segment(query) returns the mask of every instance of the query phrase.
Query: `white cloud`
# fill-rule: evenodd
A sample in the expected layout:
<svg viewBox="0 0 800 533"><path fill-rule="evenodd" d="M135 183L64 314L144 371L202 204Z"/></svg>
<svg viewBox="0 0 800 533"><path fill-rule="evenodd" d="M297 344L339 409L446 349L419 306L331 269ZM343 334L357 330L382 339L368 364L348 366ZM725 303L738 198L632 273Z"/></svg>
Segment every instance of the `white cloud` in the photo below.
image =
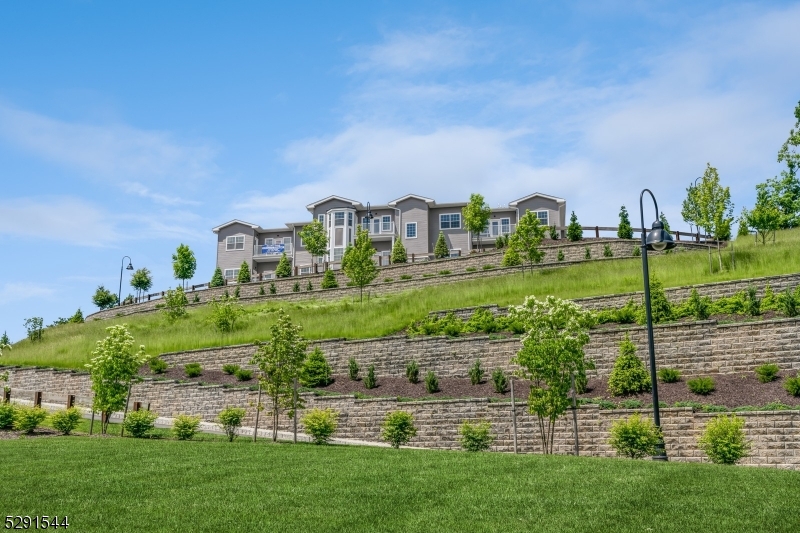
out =
<svg viewBox="0 0 800 533"><path fill-rule="evenodd" d="M35 199L19 198L0 202L0 233L15 236L32 237L50 243L62 243L89 246L101 246L109 244L119 238L112 219L106 213L84 200L66 197L67 198Z"/></svg>
<svg viewBox="0 0 800 533"><path fill-rule="evenodd" d="M0 303L7 304L29 299L49 297L55 294L55 290L50 287L30 282L15 282L4 284L0 290Z"/></svg>
<svg viewBox="0 0 800 533"><path fill-rule="evenodd" d="M170 196L153 192L152 190L140 183L136 182L124 182L119 184L126 193L135 195L152 200L156 203L164 205L201 205L201 202L199 202L175 196Z"/></svg>

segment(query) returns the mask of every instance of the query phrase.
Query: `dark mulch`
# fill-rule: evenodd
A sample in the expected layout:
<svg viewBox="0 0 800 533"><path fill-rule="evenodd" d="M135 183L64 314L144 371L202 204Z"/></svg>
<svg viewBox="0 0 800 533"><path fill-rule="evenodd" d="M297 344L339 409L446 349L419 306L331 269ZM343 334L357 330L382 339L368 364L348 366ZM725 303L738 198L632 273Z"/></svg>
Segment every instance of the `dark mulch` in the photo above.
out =
<svg viewBox="0 0 800 533"><path fill-rule="evenodd" d="M228 375L218 369L204 369L199 377L188 378L184 371L183 365L168 368L164 373L154 375L146 364L140 368L140 375L146 377L151 377L157 379L165 379L180 380L213 384L231 384L243 386L257 385L257 381L255 378L247 381L240 381L233 375Z"/></svg>
<svg viewBox="0 0 800 533"><path fill-rule="evenodd" d="M754 317L746 315L730 314L716 314L709 316L708 320L715 321L721 324L730 323L757 322L775 319L786 318L786 316L776 311L771 310ZM594 329L615 329L624 326L636 326L636 324L621 324L613 322L598 324ZM664 324L687 324L697 322L694 317L684 317L680 319L666 323Z"/></svg>
<svg viewBox="0 0 800 533"><path fill-rule="evenodd" d="M424 376L420 376L420 382L415 384L410 383L406 377L377 377L377 387L368 390L364 384L363 380L353 381L346 375L336 375L333 383L325 387L320 387L315 390L346 394L361 393L371 396L382 396L429 399L454 398L510 398L510 393L500 394L495 392L491 381L486 379L478 385L472 385L469 378L438 378L440 391L430 395L425 388ZM517 382L515 386L515 395L519 395L523 388L526 396L529 389Z"/></svg>
<svg viewBox="0 0 800 533"><path fill-rule="evenodd" d="M18 439L22 437L27 438L52 437L63 435L60 432L49 428L38 428L30 433L24 433L20 431L10 430L0 430L0 440L11 440Z"/></svg>

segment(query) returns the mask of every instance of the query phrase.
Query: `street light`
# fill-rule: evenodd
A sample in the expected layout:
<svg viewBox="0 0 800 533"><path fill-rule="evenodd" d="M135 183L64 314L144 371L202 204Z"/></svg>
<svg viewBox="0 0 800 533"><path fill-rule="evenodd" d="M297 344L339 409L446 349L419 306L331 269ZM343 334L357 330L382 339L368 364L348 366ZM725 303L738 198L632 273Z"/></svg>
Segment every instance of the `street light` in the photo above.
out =
<svg viewBox="0 0 800 533"><path fill-rule="evenodd" d="M644 285L644 291L649 355L654 417L654 424L660 431L660 417L657 384L657 379L653 333L647 250L661 251L674 248L675 244L669 232L665 231L659 217L659 212L656 200L652 192L648 189L644 189L640 195L640 210L642 233L642 258ZM645 236L644 230L643 197L646 191L651 197L655 207L656 219L653 223L651 231ZM667 457L662 436L656 446L656 454L652 459L666 461Z"/></svg>
<svg viewBox="0 0 800 533"><path fill-rule="evenodd" d="M123 270L124 260L126 258L128 258L129 262L127 267L124 268L127 270L134 270L131 262L131 258L128 256L123 256L121 263L120 274L120 278L118 298L118 306L122 306L121 295L121 290Z"/></svg>

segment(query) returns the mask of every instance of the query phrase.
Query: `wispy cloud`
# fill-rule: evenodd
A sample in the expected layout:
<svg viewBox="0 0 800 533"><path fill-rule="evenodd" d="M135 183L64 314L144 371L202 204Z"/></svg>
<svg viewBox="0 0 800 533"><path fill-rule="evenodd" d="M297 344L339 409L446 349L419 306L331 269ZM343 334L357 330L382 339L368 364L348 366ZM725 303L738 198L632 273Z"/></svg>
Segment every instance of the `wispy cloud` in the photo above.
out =
<svg viewBox="0 0 800 533"><path fill-rule="evenodd" d="M44 285L28 282L13 282L4 284L0 289L0 304L9 304L24 300L48 297L55 294L55 290L50 287Z"/></svg>
<svg viewBox="0 0 800 533"><path fill-rule="evenodd" d="M42 245L65 244L75 244L85 246L104 246L119 238L112 219L108 214L85 200L67 197L37 199L23 198L0 202L0 233L18 237L30 237L41 239Z"/></svg>
<svg viewBox="0 0 800 533"><path fill-rule="evenodd" d="M119 185L127 194L132 194L149 199L159 204L172 206L177 205L201 205L201 202L175 196L170 196L153 192L149 188L138 182L124 182Z"/></svg>

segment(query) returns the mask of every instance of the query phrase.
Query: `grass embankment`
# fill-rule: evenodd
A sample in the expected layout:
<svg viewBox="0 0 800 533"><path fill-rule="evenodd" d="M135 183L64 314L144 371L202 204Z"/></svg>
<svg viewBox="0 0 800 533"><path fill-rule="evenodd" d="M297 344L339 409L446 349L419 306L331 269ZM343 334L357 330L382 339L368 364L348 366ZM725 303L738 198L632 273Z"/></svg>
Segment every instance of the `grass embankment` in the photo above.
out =
<svg viewBox="0 0 800 533"><path fill-rule="evenodd" d="M800 531L800 473L767 469L609 459L408 450L238 442L187 442L109 438L64 437L0 441L5 472L0 492L4 515L67 515L74 531L334 531L338 532L491 531L655 531L661 532Z"/></svg>
<svg viewBox="0 0 800 533"><path fill-rule="evenodd" d="M338 337L361 338L380 336L396 332L433 310L497 303L501 305L518 304L528 295L574 298L642 290L641 260L631 259L619 261L598 261L562 268L536 270L533 274L518 274L440 285L374 299L361 305L350 300L335 302L312 301L295 303L285 302L260 303L245 306L247 313L235 332L225 335L218 333L209 322L209 311L205 306L191 308L187 318L171 323L160 313L123 317L116 319L64 325L45 330L43 342L22 341L4 354L2 363L81 368L87 361L96 341L104 337L106 327L120 323L127 323L137 343L144 344L149 354L265 340L278 308L283 307L304 329L304 335L311 339ZM730 250L723 250L724 270L717 271L716 250L714 254L715 273L709 274L708 254L704 251L680 253L651 257L651 271L668 287L800 272L800 229L780 232L776 245L755 245L750 238L735 245L736 269L731 268Z"/></svg>

